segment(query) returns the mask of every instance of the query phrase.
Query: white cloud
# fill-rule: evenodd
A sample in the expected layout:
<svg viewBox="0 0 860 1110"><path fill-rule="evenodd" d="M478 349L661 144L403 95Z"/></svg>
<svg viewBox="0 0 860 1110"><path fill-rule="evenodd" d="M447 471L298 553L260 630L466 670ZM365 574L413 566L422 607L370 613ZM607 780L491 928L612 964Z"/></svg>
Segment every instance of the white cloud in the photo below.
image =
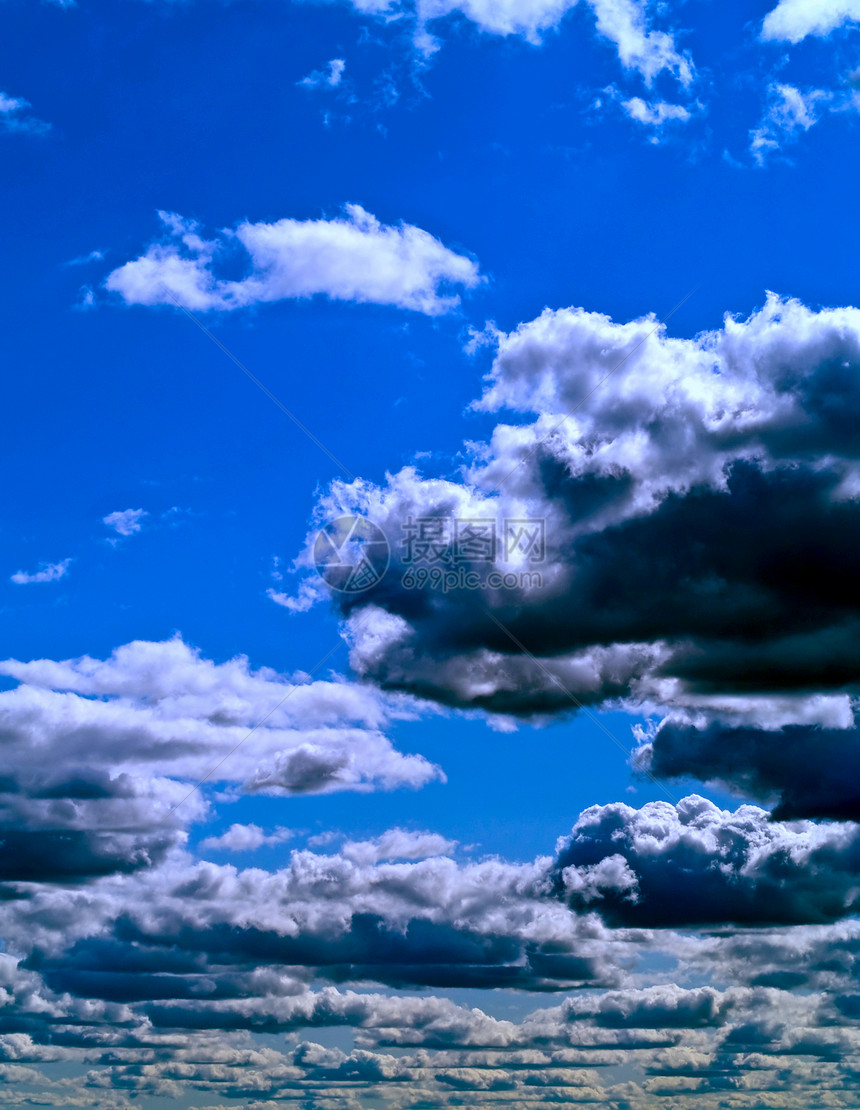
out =
<svg viewBox="0 0 860 1110"><path fill-rule="evenodd" d="M332 299L391 305L432 315L453 311L461 302L453 287L474 288L482 281L476 262L449 249L423 229L408 224L384 225L359 205L346 205L346 217L302 221L288 218L272 223L242 223L233 232L225 231L219 240L204 240L195 223L170 213L159 213L168 233L164 241L151 245L143 256L114 270L105 281L106 289L119 293L128 304L180 304L191 310L227 310L267 302L324 295ZM213 269L217 256L238 246L246 251L251 268L247 277L237 281L217 278Z"/></svg>
<svg viewBox="0 0 860 1110"><path fill-rule="evenodd" d="M638 96L622 102L622 106L630 118L645 125L656 127L660 127L670 121L687 122L691 117L690 111L685 107L663 101L655 101L647 102Z"/></svg>
<svg viewBox="0 0 860 1110"><path fill-rule="evenodd" d="M0 883L91 882L101 877L156 867L186 842L185 827L209 814L210 799L197 783L226 786L228 802L243 790L281 795L418 788L445 775L422 756L400 753L380 729L389 722L414 716L418 703L343 681L291 681L269 669L251 670L243 657L215 665L177 639L161 643L134 642L116 650L109 659L3 661L0 674L19 680L16 688L0 691L0 734L3 746L3 775L0 784ZM237 825L204 845L206 849L241 851L283 842L291 833L280 826L268 835L256 826Z"/></svg>
<svg viewBox="0 0 860 1110"><path fill-rule="evenodd" d="M419 0L416 10L420 26L456 12L464 15L484 32L505 36L518 35L534 43L540 42L540 32L557 27L563 18L576 4L577 0L476 0Z"/></svg>
<svg viewBox="0 0 860 1110"><path fill-rule="evenodd" d="M311 89L324 88L336 88L341 84L346 64L343 59L331 59L327 64L327 68L312 72L298 82L300 86Z"/></svg>
<svg viewBox="0 0 860 1110"><path fill-rule="evenodd" d="M860 0L780 0L776 7L766 15L762 28L762 39L796 43L810 35L822 37L849 23L860 22Z"/></svg>
<svg viewBox="0 0 860 1110"><path fill-rule="evenodd" d="M750 133L750 149L758 165L763 165L769 155L796 141L804 133L808 131L821 120L820 113L831 114L860 111L860 95L855 89L841 90L811 89L803 90L787 84L773 83L767 88L767 105L759 126Z"/></svg>
<svg viewBox="0 0 860 1110"><path fill-rule="evenodd" d="M325 587L321 579L303 579L295 595L269 588L266 593L270 600L294 613L309 611L325 594Z"/></svg>
<svg viewBox="0 0 860 1110"><path fill-rule="evenodd" d="M375 839L362 841L346 841L341 848L341 855L355 863L364 865L373 864L383 860L404 859L424 859L433 857L450 855L457 846L457 842L431 832L414 832L394 827Z"/></svg>
<svg viewBox="0 0 860 1110"><path fill-rule="evenodd" d="M647 4L640 0L589 0L597 18L597 31L616 45L620 61L627 68L636 69L649 83L662 71L674 73L683 85L689 84L693 76L692 66L688 59L678 53L671 34L648 29Z"/></svg>
<svg viewBox="0 0 860 1110"><path fill-rule="evenodd" d="M253 851L261 847L267 847L282 843L294 836L293 831L279 826L270 834L266 834L261 827L253 823L245 825L234 822L222 836L205 838L199 845L200 851L221 851L238 852Z"/></svg>
<svg viewBox="0 0 860 1110"><path fill-rule="evenodd" d="M142 509L128 509L110 513L103 518L104 523L115 530L121 536L129 536L141 530L141 520L148 515L147 511Z"/></svg>
<svg viewBox="0 0 860 1110"><path fill-rule="evenodd" d="M29 102L22 98L13 97L0 91L0 127L11 132L38 134L43 134L50 130L50 124L27 114L27 110L30 106Z"/></svg>
<svg viewBox="0 0 860 1110"><path fill-rule="evenodd" d="M18 584L26 584L52 582L61 579L67 574L71 561L71 557L60 562L52 564L43 564L41 569L35 572L27 572L20 570L9 577L12 582Z"/></svg>

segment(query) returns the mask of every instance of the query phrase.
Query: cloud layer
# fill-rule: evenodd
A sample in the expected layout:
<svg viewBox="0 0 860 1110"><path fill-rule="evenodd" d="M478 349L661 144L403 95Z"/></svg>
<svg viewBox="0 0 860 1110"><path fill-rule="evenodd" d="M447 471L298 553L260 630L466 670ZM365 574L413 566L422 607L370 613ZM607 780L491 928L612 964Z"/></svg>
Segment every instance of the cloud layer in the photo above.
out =
<svg viewBox="0 0 860 1110"><path fill-rule="evenodd" d="M46 1104L119 1105L92 1092L129 1091L153 1097L239 1100L252 1107L300 1097L316 1110L377 1099L394 1106L455 1107L468 1098L531 1106L584 1102L646 1110L656 1099L690 1097L709 1107L722 1084L784 1099L843 1090L860 1040L860 934L856 919L860 864L857 824L778 821L755 805L725 811L695 794L676 803L591 806L550 854L526 863L473 857L448 836L396 826L367 839L307 838L298 831L236 822L189 851L184 826L214 819L232 783L281 791L385 788L431 781L440 772L422 758L396 753L379 729L422 708L413 700L341 680L290 685L283 676L239 658L215 664L176 639L126 644L106 659L4 661L0 672L20 685L0 694L0 729L5 777L0 785L5 950L0 959L0 1061L17 1090ZM419 990L492 989L489 1000L524 992L547 1001L518 1007L516 1019ZM292 751L343 758L331 776L286 783ZM218 770L220 797L187 790L257 720L253 754L240 747ZM665 723L639 750L655 766L671 726ZM341 1029L345 1048L315 1044L313 1029ZM825 702L809 713L837 725L845 708ZM739 721L748 707L727 702L720 712ZM250 866L221 862L224 852L242 853ZM54 1080L49 1065L65 1062L70 1078ZM278 856L268 869L253 855L264 850ZM791 704L776 701L771 710L790 716ZM287 1035L287 1042L261 1041L258 1034Z"/></svg>
<svg viewBox="0 0 860 1110"><path fill-rule="evenodd" d="M18 687L0 693L0 733L4 754L4 776L0 785L0 824L4 828L0 880L9 883L84 879L112 872L152 866L170 846L183 842L182 826L204 815L207 803L195 786L203 780L276 795L417 788L444 775L421 756L399 754L380 730L393 718L412 715L412 708L345 681L289 681L271 670L252 671L242 657L218 665L204 659L179 638L161 643L135 642L117 649L107 661L92 659L0 663L0 673L19 681Z"/></svg>
<svg viewBox="0 0 860 1110"><path fill-rule="evenodd" d="M826 1092L824 1105L839 1106L860 1044L856 982L860 966L860 933L855 919L808 926L828 905L834 918L851 914L858 862L854 828L768 824L765 812L747 806L732 814L692 796L678 805L596 806L582 814L557 855L520 866L497 860L457 862L443 838L391 830L378 839L324 854L297 848L277 871L218 865L175 852L152 869L97 879L85 889L44 881L6 912L7 953L0 956L0 1049L23 1093L37 1087L41 1103L65 1105L95 1089L176 1098L196 1093L202 1105L215 1106L219 1097L255 1106L299 1097L318 1110L379 1099L392 1105L452 1107L469 1098L532 1106L584 1102L644 1110L665 1098L667 1108L720 1105L720 1091L748 1093L736 1106L815 1104L811 1091ZM419 986L575 991L522 1009L517 1020L475 1007L410 989ZM741 919L757 932L684 934L674 926L694 921L715 924ZM60 1060L94 1069L57 1086L38 1066ZM350 1033L351 1047L326 1048L313 1042L314 1028ZM258 1033L290 1035L305 1030L302 1041L251 1040ZM655 983L654 958L666 969L666 981Z"/></svg>

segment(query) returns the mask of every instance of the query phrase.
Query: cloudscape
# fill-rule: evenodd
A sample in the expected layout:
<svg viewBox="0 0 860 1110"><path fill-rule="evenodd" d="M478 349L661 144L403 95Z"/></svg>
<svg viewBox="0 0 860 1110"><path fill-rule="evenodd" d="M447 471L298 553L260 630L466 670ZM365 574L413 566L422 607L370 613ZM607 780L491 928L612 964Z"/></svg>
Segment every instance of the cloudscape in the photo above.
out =
<svg viewBox="0 0 860 1110"><path fill-rule="evenodd" d="M860 4L855 0L765 0L752 4L638 0L7 0L0 12L0 138L4 159L5 469L0 594L0 1105L98 1110L429 1110L585 1107L625 1110L855 1110L860 1104L860 487Z"/></svg>

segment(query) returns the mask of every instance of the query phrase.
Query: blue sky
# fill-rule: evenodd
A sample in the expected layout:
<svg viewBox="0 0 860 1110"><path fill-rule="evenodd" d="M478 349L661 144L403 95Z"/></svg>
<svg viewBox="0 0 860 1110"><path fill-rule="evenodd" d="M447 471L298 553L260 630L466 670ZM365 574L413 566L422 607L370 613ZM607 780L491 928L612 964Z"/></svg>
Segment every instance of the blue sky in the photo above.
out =
<svg viewBox="0 0 860 1110"><path fill-rule="evenodd" d="M855 568L860 348L856 143L860 134L860 8L854 0L772 0L752 5L635 0L291 3L286 0L6 0L0 10L0 144L4 158L5 470L0 581L1 890L4 900L0 1074L41 1105L269 1107L298 1098L306 1110L456 1106L458 1096L526 1108L543 1101L639 1107L855 1106L860 1040L854 955L857 939L858 752ZM544 520L547 549L538 586L417 591L402 583L404 520L487 517ZM376 521L393 557L385 579L360 595L329 590L312 564L318 528L345 513Z"/></svg>

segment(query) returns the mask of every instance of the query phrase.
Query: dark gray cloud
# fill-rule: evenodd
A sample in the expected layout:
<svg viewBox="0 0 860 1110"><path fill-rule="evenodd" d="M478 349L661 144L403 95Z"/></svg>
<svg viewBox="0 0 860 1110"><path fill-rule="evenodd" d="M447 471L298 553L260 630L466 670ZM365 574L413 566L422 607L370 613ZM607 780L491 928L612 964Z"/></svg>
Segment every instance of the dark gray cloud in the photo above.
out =
<svg viewBox="0 0 860 1110"><path fill-rule="evenodd" d="M789 725L781 729L732 728L716 722L701 728L666 720L637 752L637 763L658 777L667 778L686 776L724 784L773 806L772 818L782 821L813 817L857 821L860 817L860 732L855 728L832 729L803 725Z"/></svg>
<svg viewBox="0 0 860 1110"><path fill-rule="evenodd" d="M775 638L833 627L857 612L853 557L860 529L857 505L849 496L858 452L856 367L860 364L860 318L855 309L814 314L796 303L771 299L762 313L695 340L672 340L659 333L646 340L652 321L619 325L577 309L546 314L500 339L493 373L479 408L537 412L537 423L500 427L462 484L423 480L411 470L393 476L385 488L338 485L321 509L340 505L375 512L394 540L402 540L401 523L408 517L533 516L547 521L546 583L538 589L435 592L399 589L397 574L390 574L369 594L339 598L346 608L372 603L407 622L416 633L416 650L440 657L480 650L516 654L505 634L480 614L489 606L535 654L552 658L598 645L694 640L766 645ZM752 685L781 681L772 664ZM563 425L550 422L577 407ZM624 355L627 361L602 381Z"/></svg>
<svg viewBox="0 0 860 1110"><path fill-rule="evenodd" d="M547 588L528 593L467 590L421 594L399 588L396 572L366 596L340 598L345 613L370 602L388 618L371 615L358 634L353 660L375 682L452 704L527 715L571 710L567 689L586 704L627 696L649 696L665 679L678 679L689 694L812 692L850 688L860 675L857 633L860 602L856 582L856 551L860 542L860 504L833 499L840 473L791 467L764 470L756 461L737 461L727 466L724 489L698 485L682 493L670 492L649 514L566 540L576 525L577 479L559 473L544 494L572 513L555 557L565 559ZM540 660L531 660L518 644Z"/></svg>
<svg viewBox="0 0 860 1110"><path fill-rule="evenodd" d="M149 867L163 859L174 840L172 832L153 833L146 837L78 830L17 830L8 828L0 831L0 883L72 883L114 873L127 873L142 867Z"/></svg>
<svg viewBox="0 0 860 1110"><path fill-rule="evenodd" d="M352 635L351 663L361 675L386 689L412 693L447 705L536 718L573 712L575 705L621 704L633 711L672 719L638 756L654 776L699 776L776 807L776 818L856 816L852 698L860 688L860 600L855 561L860 539L860 312L855 308L819 310L769 294L763 309L692 339L673 339L650 318L621 324L581 309L549 310L508 334L494 333L495 358L476 410L502 415L488 442L471 446L459 480L425 479L412 467L388 476L384 484L336 482L318 504L319 521L355 511L376 520L392 541L393 565L381 583L364 593L334 597ZM545 523L546 553L538 566L522 554L496 555L495 570L540 572L540 581L522 577L513 584L414 588L402 578L416 552L404 543L406 521L531 519ZM488 568L445 541L436 555L450 569L457 559L481 577Z"/></svg>
<svg viewBox="0 0 860 1110"><path fill-rule="evenodd" d="M860 828L853 824L821 826L810 822L776 823L760 808L745 805L731 813L694 794L675 805L664 802L649 803L637 810L622 803L591 807L581 815L570 837L561 842L556 866L558 889L576 909L596 909L612 924L657 927L739 925L787 925L835 921L860 910Z"/></svg>

